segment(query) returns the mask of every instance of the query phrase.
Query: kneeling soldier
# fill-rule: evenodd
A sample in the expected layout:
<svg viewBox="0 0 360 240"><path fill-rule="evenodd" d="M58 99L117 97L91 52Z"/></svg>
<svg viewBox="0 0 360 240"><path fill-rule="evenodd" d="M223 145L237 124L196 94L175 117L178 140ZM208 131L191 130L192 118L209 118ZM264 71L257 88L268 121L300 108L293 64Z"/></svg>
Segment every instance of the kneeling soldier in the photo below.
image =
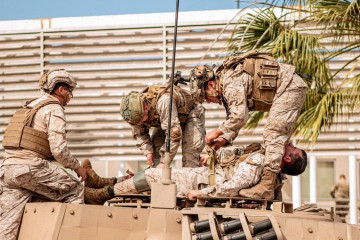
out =
<svg viewBox="0 0 360 240"><path fill-rule="evenodd" d="M5 150L4 159L0 171L0 239L16 239L25 204L35 195L50 200L69 203L83 203L84 189L80 181L62 169L48 162L54 159L65 167L74 170L84 181L86 177L86 171L71 153L68 147L66 136L66 124L64 108L73 97L72 93L77 84L73 76L63 69L49 71L43 74L39 82L39 86L44 93L41 97L29 100L23 107L16 111L5 131L2 143Z"/></svg>

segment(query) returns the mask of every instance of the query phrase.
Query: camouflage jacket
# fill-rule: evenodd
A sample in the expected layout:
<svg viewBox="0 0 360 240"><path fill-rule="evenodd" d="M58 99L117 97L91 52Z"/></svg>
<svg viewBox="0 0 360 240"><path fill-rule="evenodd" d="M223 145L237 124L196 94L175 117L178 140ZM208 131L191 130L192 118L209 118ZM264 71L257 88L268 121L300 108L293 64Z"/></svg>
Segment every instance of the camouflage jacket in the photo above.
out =
<svg viewBox="0 0 360 240"><path fill-rule="evenodd" d="M59 104L51 104L43 107L36 113L32 125L33 128L44 132L48 135L50 149L54 158L66 168L75 169L81 166L78 161L70 152L66 138L66 122L64 110ZM44 159L37 153L26 149L16 150L5 149L3 165L18 164L38 164ZM44 94L39 98L29 104L30 108L34 106L38 103L48 98L58 101L56 98L48 94Z"/></svg>
<svg viewBox="0 0 360 240"><path fill-rule="evenodd" d="M345 181L339 181L335 183L331 189L330 193L333 198L345 198L345 199L349 198L349 183Z"/></svg>
<svg viewBox="0 0 360 240"><path fill-rule="evenodd" d="M248 119L249 112L247 103L247 99L250 98L252 91L252 85L253 79L250 75L245 72L242 72L242 64L238 64L235 70L230 69L224 74L223 79L223 85L222 89L223 99L225 103L227 114L226 120L219 126L219 130L224 133L221 137L225 139L230 143L236 138L240 130L246 123ZM280 63L279 79L281 79L281 83L277 90L273 101L275 101L285 90L292 78L296 67L289 65Z"/></svg>
<svg viewBox="0 0 360 240"><path fill-rule="evenodd" d="M211 196L222 196L227 197L238 196L239 190L250 187L256 184L260 180L264 166L264 162L265 156L259 153L253 153L242 162L240 162L238 166L234 166L234 174L230 173L231 175L230 180L227 180L225 173L222 168L216 168L215 173L215 180L216 184L213 186L209 186L205 188L201 189L202 195Z"/></svg>
<svg viewBox="0 0 360 240"><path fill-rule="evenodd" d="M139 126L137 125L132 125L134 139L137 141L137 145L145 156L151 153L154 153L153 145L150 136L149 131L151 127L145 123L145 124ZM160 116L161 129L167 134L168 121L169 115L169 110L170 96L163 94L159 99L156 105L156 110ZM172 127L178 126L181 132L180 123L176 106L175 100L173 100L172 114L171 123L172 121ZM170 156L172 160L177 152L178 148L180 144L180 141L176 141L170 140ZM160 150L161 162L163 162L166 150L165 141Z"/></svg>
<svg viewBox="0 0 360 240"><path fill-rule="evenodd" d="M258 153L253 153L243 162L239 163L238 167L234 166L234 175L230 171L231 179L227 181L224 170L220 168L216 168L215 176L216 184L215 186L209 186L201 190L203 195L212 196L238 196L239 191L244 188L248 188L257 184L261 177L263 171L265 158L264 154ZM231 147L222 148L217 152L218 158L220 162L226 158L235 154L239 156L239 153L243 151L244 147L230 146ZM282 200L282 194L281 190L283 185L283 182L286 178L285 174L279 172L277 179L275 183L275 200Z"/></svg>

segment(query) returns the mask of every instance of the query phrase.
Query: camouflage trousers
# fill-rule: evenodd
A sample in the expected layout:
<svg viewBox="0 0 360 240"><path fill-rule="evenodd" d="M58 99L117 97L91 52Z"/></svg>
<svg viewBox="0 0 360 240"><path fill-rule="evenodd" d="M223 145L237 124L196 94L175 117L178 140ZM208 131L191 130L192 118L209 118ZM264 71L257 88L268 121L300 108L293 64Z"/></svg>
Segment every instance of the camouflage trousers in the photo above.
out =
<svg viewBox="0 0 360 240"><path fill-rule="evenodd" d="M182 126L182 167L190 167L192 168L200 166L200 155L205 146L205 111L204 107L200 104L196 103L194 107L190 112L185 123ZM162 147L166 147L164 143L166 138L165 131L158 127L159 128L154 128L151 139L154 148L155 160L160 161L160 156L159 152ZM163 149L165 153L165 149Z"/></svg>
<svg viewBox="0 0 360 240"><path fill-rule="evenodd" d="M177 189L177 197L183 197L187 196L188 191L193 190L198 190L201 186L205 186L209 184L208 171L208 167L199 167L195 168L185 168L177 169L173 168L171 177L172 181L176 183ZM137 193L135 189L135 185L134 184L133 179L129 179L122 182L115 184L114 188L114 192L116 196L117 195L128 193ZM152 183L159 182L161 181L162 172L162 168L150 168L145 170L145 178L150 188Z"/></svg>
<svg viewBox="0 0 360 240"><path fill-rule="evenodd" d="M59 168L45 160L43 160L40 164L34 165L3 165L0 169L0 240L12 240L17 238L18 231L21 219L26 203L30 201L32 196L36 196L50 200L68 203L83 203L83 195L84 189L79 180L69 174L63 169Z"/></svg>
<svg viewBox="0 0 360 240"><path fill-rule="evenodd" d="M269 113L263 134L265 150L265 168L266 168L274 172L280 172L280 166L283 155L285 151L285 146L288 142L294 130L295 124L299 116L307 93L307 89L304 85L303 80L299 76L295 74L284 92L276 100L275 98Z"/></svg>

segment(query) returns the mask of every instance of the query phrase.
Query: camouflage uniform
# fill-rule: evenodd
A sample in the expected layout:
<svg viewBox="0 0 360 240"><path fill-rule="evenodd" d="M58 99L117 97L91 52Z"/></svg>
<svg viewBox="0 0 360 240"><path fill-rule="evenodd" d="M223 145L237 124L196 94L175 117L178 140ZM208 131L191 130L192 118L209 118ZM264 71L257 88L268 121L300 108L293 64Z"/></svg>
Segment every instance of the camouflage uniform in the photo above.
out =
<svg viewBox="0 0 360 240"><path fill-rule="evenodd" d="M332 197L336 199L335 203L336 207L335 210L337 215L338 215L343 218L347 215L348 210L348 206L349 200L348 202L349 196L349 183L344 180L339 180L339 181L335 183L331 189L330 193Z"/></svg>
<svg viewBox="0 0 360 240"><path fill-rule="evenodd" d="M2 193L0 196L0 213L1 217L0 222L0 239L16 239L21 218L25 205L33 195L38 196L51 200L71 203L83 203L83 187L79 180L69 174L64 170L53 165L40 154L26 149L16 150L5 149L3 164L0 169L0 189ZM77 159L71 155L67 145L65 126L66 122L63 108L57 104L52 104L42 107L36 114L31 127L47 133L51 151L55 159L65 167L72 169L77 169L80 165ZM57 101L57 99L47 94L45 94L28 105L32 107L43 100L50 98Z"/></svg>
<svg viewBox="0 0 360 240"><path fill-rule="evenodd" d="M296 67L280 63L279 76L281 83L276 92L265 127L263 135L265 148L265 165L268 170L276 173L280 172L280 163L285 150L285 146L289 141L290 137L293 132L295 124L300 113L307 91L307 86L302 79L294 72ZM223 98L227 106L227 119L220 125L219 130L224 133L221 137L232 143L237 136L240 129L244 126L248 119L248 111L247 99L251 96L253 77L242 71L242 64L238 64L235 70L229 69L225 74L223 78Z"/></svg>
<svg viewBox="0 0 360 240"><path fill-rule="evenodd" d="M173 100L172 115L172 127L179 127L179 130L182 131L182 161L183 167L198 167L199 165L200 154L205 146L204 135L205 137L205 108L200 104L195 102L193 108L190 112L185 123L184 124L180 124L176 107L176 102ZM156 105L156 109L160 117L161 127L154 127L151 138L149 132L151 126L144 124L139 126L137 125L132 125L134 138L137 140L137 145L145 156L154 152L156 160L160 159L160 162L164 162L166 147L165 140L167 132L170 97L164 93L159 99ZM180 144L180 140L176 141L172 140L170 142L170 156L172 160L175 156Z"/></svg>
<svg viewBox="0 0 360 240"><path fill-rule="evenodd" d="M221 196L225 197L234 196L238 196L239 190L253 186L259 181L262 173L264 162L264 155L259 153L252 153L244 162L239 163L238 167L234 167L234 174L230 173L231 180L227 180L224 171L220 168L216 168L215 177L216 185L212 186L209 186L209 170L207 167L172 169L172 180L177 184L177 197L186 197L189 190L196 190L201 189L202 195L207 196ZM115 184L114 189L115 195L118 195L126 193L136 193L135 186L132 178L120 183ZM145 177L149 186L154 182L159 182L161 179L162 169L156 168L151 168L146 170L145 171Z"/></svg>

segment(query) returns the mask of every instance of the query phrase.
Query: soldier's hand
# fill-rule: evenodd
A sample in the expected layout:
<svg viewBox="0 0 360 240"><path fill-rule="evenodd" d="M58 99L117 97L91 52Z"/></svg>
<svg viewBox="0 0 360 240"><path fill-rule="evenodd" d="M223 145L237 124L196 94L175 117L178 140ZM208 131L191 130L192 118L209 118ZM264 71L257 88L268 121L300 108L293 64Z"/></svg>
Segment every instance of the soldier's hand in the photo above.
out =
<svg viewBox="0 0 360 240"><path fill-rule="evenodd" d="M147 157L147 164L151 166L155 165L154 164L155 155L152 153L148 153L146 157Z"/></svg>
<svg viewBox="0 0 360 240"><path fill-rule="evenodd" d="M206 154L204 155L200 158L200 165L202 166L206 166L207 164L207 162L209 155Z"/></svg>
<svg viewBox="0 0 360 240"><path fill-rule="evenodd" d="M205 137L205 140L207 144L212 144L215 139L216 139L223 134L218 128L215 129L207 133Z"/></svg>
<svg viewBox="0 0 360 240"><path fill-rule="evenodd" d="M190 190L187 195L188 199L193 201L197 199L197 197L201 196L201 190Z"/></svg>
<svg viewBox="0 0 360 240"><path fill-rule="evenodd" d="M227 140L223 138L219 137L221 138L217 138L213 144L214 145L212 145L215 151L216 151L227 143Z"/></svg>
<svg viewBox="0 0 360 240"><path fill-rule="evenodd" d="M87 176L86 171L83 167L79 167L79 168L73 170L77 173L78 177L81 177L81 182L85 181Z"/></svg>

